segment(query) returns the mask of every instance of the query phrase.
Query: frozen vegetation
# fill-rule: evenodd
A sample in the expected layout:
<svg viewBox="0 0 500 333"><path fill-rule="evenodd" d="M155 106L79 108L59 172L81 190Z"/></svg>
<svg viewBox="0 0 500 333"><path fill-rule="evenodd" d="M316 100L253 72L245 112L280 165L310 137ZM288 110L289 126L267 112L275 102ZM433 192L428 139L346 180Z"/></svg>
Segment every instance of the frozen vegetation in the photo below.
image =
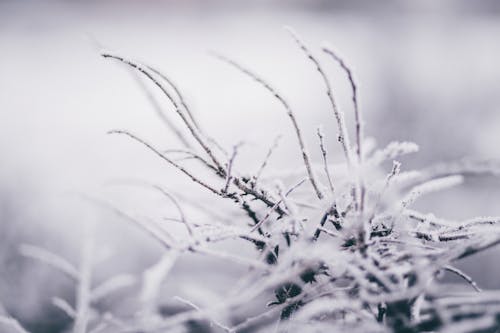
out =
<svg viewBox="0 0 500 333"><path fill-rule="evenodd" d="M238 161L248 150L244 141L218 143L197 118L179 88L169 77L153 67L112 52L103 51L101 56L130 70L150 100L166 130L174 131L180 146L166 150L134 133L133 129L118 129L109 132L142 147L175 172L195 183L198 189L237 207L238 211L194 200L191 193L153 183L136 183L122 189L127 191L143 187L162 195L173 214L160 220L131 216L125 208L91 196L82 198L136 226L165 248L160 259L140 274L119 274L95 284L94 269L99 259L95 255L97 227L88 228L79 261L73 263L64 256L30 244L19 246L23 256L40 261L67 276L75 286L72 300L55 297L51 301L71 322L67 330L77 333L118 332L459 332L498 332L500 325L500 290L483 290L465 273L455 266L458 261L500 244L499 217L481 216L465 220L447 219L416 209L413 204L427 194L461 185L465 177L477 174L498 175L498 165L490 161L468 160L410 171L401 162L402 156L419 151L416 143L393 141L385 147L377 147L373 140L365 135L365 126L358 102L356 81L348 64L328 45L323 45L321 55L302 41L292 29L286 29L324 86L323 96L328 102L336 128L317 127L317 142L306 142L297 113L284 95L266 79L232 59L215 53L219 59L254 81L270 94L269 103L278 103L289 122L293 140L284 141L277 137L266 150L252 153L260 159L255 172L240 171ZM160 292L167 279L176 279L172 271L177 261L188 254L225 261L224 269L218 266L191 269L197 289L192 292L194 299ZM332 61L343 70L352 95L353 124L348 124L344 113L337 104L323 61ZM223 275L233 266L239 275L236 283L228 285L219 296L204 290L204 270L218 270ZM293 146L302 163L288 170L273 167L273 154L279 145ZM135 287L134 306L125 311L117 311L105 301L108 297L130 299L129 289ZM0 326L15 332L27 331L3 310ZM344 163L331 163L328 146L340 145ZM456 275L464 284L461 288L442 277L447 274ZM152 88L161 93L162 101L155 99ZM192 211L198 211L197 217L192 219ZM181 124L172 121L176 116Z"/></svg>

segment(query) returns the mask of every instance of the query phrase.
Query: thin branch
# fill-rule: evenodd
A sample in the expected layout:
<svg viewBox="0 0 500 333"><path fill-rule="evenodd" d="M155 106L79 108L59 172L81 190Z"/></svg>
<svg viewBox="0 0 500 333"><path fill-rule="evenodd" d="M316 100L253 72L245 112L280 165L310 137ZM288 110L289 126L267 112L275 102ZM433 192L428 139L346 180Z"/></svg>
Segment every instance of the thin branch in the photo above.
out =
<svg viewBox="0 0 500 333"><path fill-rule="evenodd" d="M453 273L457 275L463 279L471 285L477 292L481 292L482 291L481 288L479 288L476 282L469 276L463 272L459 269L449 265L448 265L444 267L445 270Z"/></svg>
<svg viewBox="0 0 500 333"><path fill-rule="evenodd" d="M500 217L490 216L484 217L478 217L467 220L460 223L458 227L455 227L457 231L474 227L478 226L491 225L495 225L500 223Z"/></svg>
<svg viewBox="0 0 500 333"><path fill-rule="evenodd" d="M436 217L432 214L424 214L420 212L410 209L405 209L403 213L404 213L404 215L411 219L418 221L420 223L426 223L432 226L440 228L445 228L447 229L452 228L456 226L456 223L453 221L449 221L439 218Z"/></svg>
<svg viewBox="0 0 500 333"><path fill-rule="evenodd" d="M363 136L363 122L361 114L358 107L357 86L353 77L352 72L348 65L336 54L330 46L324 45L322 49L325 53L330 55L341 67L346 73L351 86L353 106L354 107L356 135L356 151L358 158L359 164L362 164L363 154L362 146Z"/></svg>
<svg viewBox="0 0 500 333"><path fill-rule="evenodd" d="M158 191L173 203L179 213L180 218L176 218L164 217L163 220L178 222L184 225L192 238L194 235L194 227L198 225L189 221L186 217L186 215L179 202L177 198L181 197L182 201L190 204L191 205L197 205L194 207L201 209L199 205L178 193L173 193L164 189L162 186L143 180L130 180L132 181L115 182L112 184L119 185L126 185L139 186L148 188L152 188ZM217 219L222 219L217 214ZM140 227L143 227L142 222ZM206 208L204 211L207 212ZM169 238L171 236L168 234Z"/></svg>
<svg viewBox="0 0 500 333"><path fill-rule="evenodd" d="M175 246L172 236L164 230L160 230L156 229L147 223L134 218L131 216L125 213L116 207L109 203L86 195L80 194L79 197L89 202L107 210L113 213L119 217L130 222L131 222L147 233L159 242L168 249L174 248Z"/></svg>
<svg viewBox="0 0 500 333"><path fill-rule="evenodd" d="M264 169L267 165L271 156L277 147L282 136L278 135L274 140L272 145L269 149L263 161L258 170L253 178L253 182L256 184Z"/></svg>
<svg viewBox="0 0 500 333"><path fill-rule="evenodd" d="M375 204L373 208L373 212L368 220L370 225L371 224L372 224L383 197L386 192L389 188L391 184L392 179L397 175L400 173L401 165L402 164L398 161L394 160L392 168L390 173L386 176L383 188L381 190L378 194L376 199L375 200Z"/></svg>
<svg viewBox="0 0 500 333"><path fill-rule="evenodd" d="M125 135L131 138L140 143L148 148L161 158L178 169L185 174L195 182L210 190L213 193L223 197L228 195L219 192L219 191L204 182L196 177L188 171L182 166L170 159L155 148L150 144L131 133L127 131L121 130L114 130L107 133L112 134L120 134ZM238 178L232 178L233 184L245 193L250 195L266 204L267 206L271 207L275 204L266 196L268 195L259 192L254 189L247 186ZM285 214L278 206L277 211L280 214ZM224 174L226 174L226 172L223 168ZM232 199L235 199L234 195Z"/></svg>
<svg viewBox="0 0 500 333"><path fill-rule="evenodd" d="M352 160L349 139L348 132L345 124L344 115L342 111L338 108L334 98L332 90L331 85L320 63L317 58L313 56L302 40L301 40L293 29L289 27L285 27L285 29L292 37L299 47L305 54L314 64L322 79L325 85L327 95L329 100L336 119L339 131L339 135L338 139L341 144L343 148L346 159L348 164L352 166Z"/></svg>
<svg viewBox="0 0 500 333"><path fill-rule="evenodd" d="M462 175L452 175L454 176L449 176L431 180L413 187L406 196L402 199L400 204L402 208L406 208L410 205L414 203L416 200L424 195L435 192L444 190L449 188L455 186L462 184L464 179Z"/></svg>
<svg viewBox="0 0 500 333"><path fill-rule="evenodd" d="M454 256L454 260L458 260L475 254L496 246L500 244L500 238L495 238L487 242L469 245L464 248L462 247L459 248L460 253L455 257Z"/></svg>
<svg viewBox="0 0 500 333"><path fill-rule="evenodd" d="M222 191L222 193L228 193L229 186L233 178L232 173L233 164L237 155L238 151L238 149L241 145L243 143L241 143L234 145L232 154L228 162L226 172L226 180L225 185Z"/></svg>
<svg viewBox="0 0 500 333"><path fill-rule="evenodd" d="M69 318L74 319L75 319L76 315L76 312L70 304L66 301L65 300L58 297L53 297L52 300L52 304L56 307L58 308L66 314Z"/></svg>
<svg viewBox="0 0 500 333"><path fill-rule="evenodd" d="M335 219L339 219L340 217L339 213L338 212L336 202L333 202L323 215L318 225L315 230L313 237L313 240L316 241L319 237L321 233L321 228L323 228L325 224L328 220L329 216L334 215ZM342 228L341 224L337 222L336 224L334 223L335 228L338 230Z"/></svg>
<svg viewBox="0 0 500 333"><path fill-rule="evenodd" d="M182 105L189 117L191 121L196 128L198 130L201 132L200 126L199 126L186 102L184 97L180 90L174 82L163 73L161 72L157 69L151 66L146 66L147 68L156 74L166 82L170 85L175 92L179 99L180 104Z"/></svg>
<svg viewBox="0 0 500 333"><path fill-rule="evenodd" d="M134 78L137 83L143 92L145 96L152 106L155 112L158 117L166 127L174 133L185 147L190 148L191 146L188 140L184 136L181 132L172 122L165 113L161 106L146 85L136 73L132 72Z"/></svg>
<svg viewBox="0 0 500 333"><path fill-rule="evenodd" d="M221 55L213 53L216 58L231 65L257 82L272 94L284 107L293 125L298 141L305 167L311 183L315 191L318 198L322 200L323 195L319 189L312 169L309 155L305 145L301 130L295 115L287 101L268 83L263 79L231 59Z"/></svg>
<svg viewBox="0 0 500 333"><path fill-rule="evenodd" d="M295 205L289 201L284 190L282 186L278 183L276 187L277 187L277 190L279 197L281 200L284 206L284 207L288 213L288 215L292 216L292 217L296 216L297 212L296 213Z"/></svg>
<svg viewBox="0 0 500 333"><path fill-rule="evenodd" d="M337 238L341 237L342 236L338 233L331 230L325 228L321 226L320 227L319 225L318 230L322 231L331 236Z"/></svg>
<svg viewBox="0 0 500 333"><path fill-rule="evenodd" d="M152 184L152 187L160 192L174 204L178 211L182 222L186 227L190 236L194 236L193 227L189 221L186 217L184 212L182 208L177 200L174 195L170 193L160 186Z"/></svg>
<svg viewBox="0 0 500 333"><path fill-rule="evenodd" d="M273 207L275 204L272 199L269 198L267 193L262 190L258 190L253 188L248 187L245 182L244 182L238 178L233 178L233 184L236 186L246 194L252 196L256 199L260 200L261 201L269 207ZM286 213L278 206L277 208L276 206L276 211L281 215L286 215ZM241 200L239 200L235 197L232 197L238 201L236 202L241 202Z"/></svg>
<svg viewBox="0 0 500 333"><path fill-rule="evenodd" d="M219 143L205 133L203 131L193 114L190 108L187 104L183 95L180 90L174 82L163 73L159 71L159 70L155 68L150 66L145 66L150 70L156 74L171 86L177 95L181 104L188 115L193 124L200 133L204 135L206 139L222 152L225 156L227 153L222 147Z"/></svg>
<svg viewBox="0 0 500 333"><path fill-rule="evenodd" d="M317 127L317 134L319 138L320 144L320 148L322 153L324 168L330 188L332 195L334 192L334 188L332 180L330 174L328 166L327 156L327 152L326 148L324 144L324 135L322 132L321 127Z"/></svg>
<svg viewBox="0 0 500 333"><path fill-rule="evenodd" d="M108 134L120 134L125 135L131 138L140 143L148 148L161 158L179 170L186 175L192 180L197 183L209 190L214 194L221 195L219 191L204 182L196 177L188 171L182 166L172 160L155 148L150 144L131 133L127 131L121 130L113 130L108 132Z"/></svg>
<svg viewBox="0 0 500 333"><path fill-rule="evenodd" d="M146 68L139 64L120 56L107 53L100 54L105 58L111 58L119 61L137 70L143 74L148 78L159 88L172 104L174 107L176 112L181 118L185 124L188 128L191 134L204 150L214 163L222 174L225 174L221 164L215 156L209 146L205 143L201 137L199 132L191 123L186 117L182 111L181 107L175 99L167 89L150 73L148 68Z"/></svg>
<svg viewBox="0 0 500 333"><path fill-rule="evenodd" d="M106 280L99 285L94 288L91 292L91 298L92 304L99 301L110 294L116 291L130 286L136 283L136 279L132 276L127 274L119 274L121 275L116 275Z"/></svg>
<svg viewBox="0 0 500 333"><path fill-rule="evenodd" d="M244 320L231 328L231 332L236 333L241 331L245 331L249 326L250 328L253 324L254 325L263 319L267 317L271 317L275 313L282 310L283 308L284 307L288 305L288 302L285 303L279 306L275 306L268 310L264 311L264 312L251 317L248 317Z"/></svg>
<svg viewBox="0 0 500 333"><path fill-rule="evenodd" d="M205 166L216 172L218 172L217 168L215 167L207 161L202 157L194 152L188 150L178 149L170 149L163 151L164 154L175 153L184 154L189 156L190 157L199 161Z"/></svg>
<svg viewBox="0 0 500 333"><path fill-rule="evenodd" d="M205 205L199 202L193 198L187 193L181 193L176 191L175 194L182 202L187 204L196 210L205 214L216 220L223 221L227 223L231 223L232 221L230 218L217 210L216 208L209 205Z"/></svg>
<svg viewBox="0 0 500 333"><path fill-rule="evenodd" d="M23 255L40 261L46 264L55 268L64 273L76 281L80 280L79 279L79 274L77 268L72 264L64 258L45 249L35 246L27 244L21 244L19 251Z"/></svg>
<svg viewBox="0 0 500 333"><path fill-rule="evenodd" d="M388 144L385 148L375 151L370 158L366 163L371 166L378 166L383 162L387 160L393 160L398 157L409 154L418 152L419 146L413 142L409 142L405 141L401 142L393 141Z"/></svg>
<svg viewBox="0 0 500 333"><path fill-rule="evenodd" d="M187 305L192 308L198 311L201 311L200 307L195 304L194 303L179 296L174 296L174 300L175 299L180 302ZM209 321L222 329L227 332L233 332L230 328L216 320L217 319L209 318Z"/></svg>
<svg viewBox="0 0 500 333"><path fill-rule="evenodd" d="M425 240L430 241L446 242L460 240L466 239L470 239L471 234L465 233L461 234L449 235L445 235L441 234L433 233L418 231L413 231L415 232L411 232L416 238Z"/></svg>
<svg viewBox="0 0 500 333"><path fill-rule="evenodd" d="M335 54L331 48L324 47L323 51L332 56L337 61L347 74L351 86L355 117L356 135L356 152L358 156L358 170L357 178L358 188L356 189L355 196L361 212L363 212L366 192L364 181L359 169L362 164L363 155L362 148L363 132L361 115L358 108L357 95L357 87L353 78L350 68ZM331 85L318 59L315 58L295 32L291 28L287 27L287 31L292 35L296 42L310 60L314 63L324 82L329 100L336 118L339 131L339 140L342 144L348 165L352 165L352 160L349 136L345 122L343 112L338 108L333 95Z"/></svg>
<svg viewBox="0 0 500 333"><path fill-rule="evenodd" d="M259 221L249 232L253 232L258 229L268 220L271 215L283 201L283 199L278 200L275 205L269 209L267 213L264 217L264 218ZM301 181L290 188L284 195L284 197L288 196L290 194L297 188L305 182L305 180L301 180Z"/></svg>
<svg viewBox="0 0 500 333"><path fill-rule="evenodd" d="M349 81L351 85L353 106L354 106L355 120L356 145L357 149L356 150L358 157L358 167L362 169L358 171L359 182L360 190L360 210L363 211L364 210L366 191L363 174L362 175L363 157L363 152L362 148L363 142L363 123L360 111L359 111L357 99L357 87L353 77L352 72L342 59L335 54L332 49L327 47L322 50L331 55L337 61L347 74Z"/></svg>

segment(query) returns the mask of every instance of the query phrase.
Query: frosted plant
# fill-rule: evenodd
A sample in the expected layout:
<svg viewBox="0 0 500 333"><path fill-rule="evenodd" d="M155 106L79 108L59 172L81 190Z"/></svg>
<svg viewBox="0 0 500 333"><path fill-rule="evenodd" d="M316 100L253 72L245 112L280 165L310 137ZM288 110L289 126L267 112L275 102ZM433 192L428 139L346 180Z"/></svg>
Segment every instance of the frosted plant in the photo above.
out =
<svg viewBox="0 0 500 333"><path fill-rule="evenodd" d="M139 312L113 321L102 320L89 328L89 316L93 297L102 297L124 283L111 283L91 289L88 260L78 269L59 256L28 246L21 248L24 254L46 262L71 276L78 282L76 307L58 298L53 303L75 320L75 332L95 331L114 332L347 332L498 332L500 324L500 291L482 291L469 276L454 266L457 261L500 244L499 217L480 217L463 221L446 220L414 209L412 205L424 195L461 184L464 176L476 173L499 174L496 162L464 160L458 163L419 170L404 170L399 160L402 155L418 152L418 145L410 142L392 142L387 147L377 148L370 139L364 137L364 127L358 104L357 88L350 68L328 45L322 48L324 55L344 70L351 88L354 114L354 137L350 137L344 114L338 107L328 76L319 59L289 27L293 40L319 73L337 126L335 130L318 128L317 149L322 154L319 162L313 161L294 110L281 93L259 75L227 57L215 55L258 83L280 103L291 125L303 166L300 170L273 172L271 159L280 138L272 143L258 169L252 174L243 174L236 167L241 145L236 143L228 152L203 129L178 88L169 77L152 67L109 52L101 53L104 58L116 60L132 70L163 123L176 134L183 147L165 150L126 130L114 130L110 132L133 140L218 199L233 202L244 213L239 217L213 211L202 203L190 201L186 195L168 191L157 184L143 184L163 195L177 209L178 217L163 221L135 218L107 203L100 203L128 221L136 224L165 247L165 255L142 274L138 296ZM248 268L235 287L203 304L171 294L173 300L184 305L186 310L167 315L161 315L160 289L176 260L187 253L216 257ZM185 128L176 128L140 78L147 78L161 92ZM223 251L213 245L227 240L249 242L255 249L253 257ZM336 136L345 158L343 166L328 164L327 141ZM443 271L458 275L468 286L459 292L441 279ZM184 211L186 205L205 214L207 222L192 221ZM212 176L200 176L187 165L189 159L209 171ZM170 230L172 220L185 227L184 237ZM195 291L202 294L203 280ZM0 320L16 325L8 318ZM392 168L384 169L392 161Z"/></svg>
<svg viewBox="0 0 500 333"><path fill-rule="evenodd" d="M499 217L480 217L465 221L449 221L412 209L413 203L426 194L461 184L464 175L472 173L498 173L496 163L464 161L457 164L421 170L402 171L400 156L418 151L418 145L410 142L394 142L383 148L374 149L364 137L364 128L358 104L357 89L351 70L330 46L324 46L322 52L344 70L351 85L355 124L355 134L352 146L343 112L338 107L327 75L320 61L291 29L287 28L293 39L320 75L337 125L336 136L345 156L345 165L337 169L328 163L328 154L325 142L332 133L318 127L319 148L323 163L313 163L294 110L283 95L259 75L227 57L215 56L257 82L282 105L297 139L298 153L302 156L303 170L299 173L281 172L272 177L262 178L263 169L270 167L269 160L278 142L273 143L256 174L240 174L234 164L239 152L236 144L229 154L202 129L176 85L165 75L153 68L109 52L102 53L103 57L119 61L150 80L163 94L185 126L187 137L179 129L175 130L185 148L164 151L129 131L115 130L109 133L127 136L143 146L206 190L224 200L231 200L245 212L246 218L229 222L217 221L203 225L193 223L188 220L173 195L157 187L176 204L187 233L186 239L173 236L166 225L156 222L138 223L165 246L167 253L178 255L191 252L217 256L249 267L235 290L228 291L221 302L204 307L182 299L192 309L153 321L130 322L130 331L162 332L176 329L194 321L210 323L214 330L230 332L271 331L302 332L427 332L431 331L462 332L497 332L500 325L500 293L496 291L482 291L472 279L452 265L457 261L499 244ZM253 244L256 250L254 259L212 250L211 244L234 238ZM213 178L200 178L175 157L177 153L194 160L212 172ZM439 278L445 271L458 275L471 287L469 291L456 292ZM251 305L267 299L268 305L256 314ZM384 164L392 161L394 167L384 172ZM171 127L167 115L161 112L161 118Z"/></svg>

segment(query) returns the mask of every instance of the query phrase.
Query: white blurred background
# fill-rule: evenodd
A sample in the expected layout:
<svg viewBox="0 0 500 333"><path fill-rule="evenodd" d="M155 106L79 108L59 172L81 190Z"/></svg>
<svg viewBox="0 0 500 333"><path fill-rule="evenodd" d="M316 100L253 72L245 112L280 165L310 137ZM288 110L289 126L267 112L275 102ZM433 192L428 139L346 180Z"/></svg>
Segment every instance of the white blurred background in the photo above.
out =
<svg viewBox="0 0 500 333"><path fill-rule="evenodd" d="M12 313L21 317L36 332L50 332L58 330L57 315L46 316L47 295L69 294L70 282L56 278L53 271L18 258L17 245L25 241L38 244L76 259L83 225L91 221L98 224L103 244L117 257L101 274L106 275L109 270L138 271L155 261L161 249L121 220L73 197L75 192L112 199L129 210L144 215L160 207L159 200L134 187L117 187L109 183L129 179L154 180L199 201L205 195L144 149L123 138L106 135L108 129L129 129L164 149L180 147L175 136L164 129L129 72L123 66L99 56L98 43L109 50L158 66L178 83L205 129L228 148L241 139L248 143L239 162L242 168L254 166L277 134L286 135L272 163L279 168L299 163L295 145L286 145L296 138L288 134L289 124L280 106L258 85L208 54L213 49L257 71L282 92L294 107L312 146L316 127L321 123L330 142L330 149L335 151L335 125L318 74L282 28L290 24L319 56L321 44L327 40L352 67L359 86L360 105L365 117L366 130L381 146L395 139L416 141L421 147L420 153L404 160L407 169L467 157L500 159L498 148L500 124L500 43L500 1L334 1L320 0L202 1L0 1L0 302ZM500 184L496 179L481 177L468 180L463 188L435 195L420 203L420 209L450 218L466 218L478 215L500 215ZM461 265L485 288L500 287L500 270L493 250ZM350 93L343 72L324 58L341 107L351 117Z"/></svg>

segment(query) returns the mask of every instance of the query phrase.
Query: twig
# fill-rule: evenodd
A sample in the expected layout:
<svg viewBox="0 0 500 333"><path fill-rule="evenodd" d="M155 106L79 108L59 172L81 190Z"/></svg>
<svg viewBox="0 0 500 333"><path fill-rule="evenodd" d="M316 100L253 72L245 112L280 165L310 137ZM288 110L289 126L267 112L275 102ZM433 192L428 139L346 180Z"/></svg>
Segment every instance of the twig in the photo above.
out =
<svg viewBox="0 0 500 333"><path fill-rule="evenodd" d="M500 238L495 238L487 242L469 245L464 248L462 245L461 247L457 250L461 252L453 259L456 260L462 259L469 256L470 256L488 249L498 245L500 244Z"/></svg>
<svg viewBox="0 0 500 333"><path fill-rule="evenodd" d="M287 195L284 190L281 184L278 183L276 187L277 187L278 194L284 206L284 207L288 213L292 218L295 218L297 212L294 205L288 200Z"/></svg>
<svg viewBox="0 0 500 333"><path fill-rule="evenodd" d="M334 215L335 218L339 220L340 216L338 212L336 202L333 202L323 214L319 223L315 230L313 237L313 240L316 241L319 237L322 230L321 229L325 224L328 220L329 216ZM334 224L335 228L339 230L343 227L338 223L339 224Z"/></svg>
<svg viewBox="0 0 500 333"><path fill-rule="evenodd" d="M371 157L365 163L371 166L377 166L383 162L387 160L393 160L400 156L417 152L419 150L419 146L413 142L409 142L405 141L401 142L393 141L388 144L385 148L375 151Z"/></svg>
<svg viewBox="0 0 500 333"><path fill-rule="evenodd" d="M272 198L269 198L267 193L262 190L260 190L248 187L245 182L238 178L233 178L232 182L236 186L246 194L249 195L253 196L254 198L259 200L269 207L273 207L275 204ZM281 215L286 215L286 213L278 206L277 208L276 206L276 211ZM234 199L241 203L242 201L234 197Z"/></svg>
<svg viewBox="0 0 500 333"><path fill-rule="evenodd" d="M337 238L338 238L342 236L338 233L331 230L325 228L321 226L319 226L318 229L319 230L324 232L329 235L334 237Z"/></svg>
<svg viewBox="0 0 500 333"><path fill-rule="evenodd" d="M207 161L202 157L194 152L188 150L178 149L169 149L162 152L165 154L174 153L178 153L187 155L190 157L199 161L205 166L216 172L218 172L217 168L215 167Z"/></svg>
<svg viewBox="0 0 500 333"><path fill-rule="evenodd" d="M72 306L65 300L58 297L53 297L52 300L52 304L56 307L63 311L68 317L74 320L76 316L76 313Z"/></svg>
<svg viewBox="0 0 500 333"><path fill-rule="evenodd" d="M125 135L131 138L145 146L152 151L161 158L178 169L196 183L201 185L215 194L222 197L228 197L228 195L220 192L211 186L201 180L188 171L182 166L177 163L166 156L159 151L150 144L131 133L127 131L121 130L114 130L107 133L112 134L120 134ZM246 194L250 195L266 204L268 207L272 207L275 203L269 199L267 195L252 188L250 188L243 182L238 178L234 177L232 180L233 184L236 186ZM285 214L278 206L277 211L280 214ZM238 199L236 197L232 196L230 196L234 199ZM224 173L223 173L225 176L226 172L223 168Z"/></svg>
<svg viewBox="0 0 500 333"><path fill-rule="evenodd" d="M243 144L241 142L233 147L233 151L231 156L228 162L226 172L226 182L224 187L222 191L222 193L228 193L229 186L232 179L233 178L232 173L233 164L238 152L238 148Z"/></svg>
<svg viewBox="0 0 500 333"><path fill-rule="evenodd" d="M356 139L356 152L358 157L358 161L361 166L363 157L362 145L363 137L363 123L362 119L361 114L358 107L357 86L353 77L351 69L345 63L333 50L330 46L324 45L322 49L325 53L330 55L341 67L346 73L351 86L353 104L355 117Z"/></svg>
<svg viewBox="0 0 500 333"><path fill-rule="evenodd" d="M161 78L170 85L175 92L179 99L180 104L181 104L188 115L194 126L200 131L201 131L199 124L198 124L186 102L184 97L180 90L174 82L168 77L163 73L157 69L151 66L146 66L146 67Z"/></svg>
<svg viewBox="0 0 500 333"><path fill-rule="evenodd" d="M276 306L264 312L254 316L246 318L246 319L235 326L231 327L231 332L236 333L246 329L247 328L255 323L257 323L263 319L271 316L276 312L289 304L287 302L279 306Z"/></svg>
<svg viewBox="0 0 500 333"><path fill-rule="evenodd" d="M413 187L409 192L403 199L400 204L402 208L406 208L414 202L420 197L427 194L443 190L459 185L463 183L463 177L459 175L452 175L454 176L449 176L431 180Z"/></svg>
<svg viewBox="0 0 500 333"><path fill-rule="evenodd" d="M482 291L481 288L479 288L476 282L469 276L463 272L459 269L455 267L448 265L444 267L444 269L457 275L463 279L471 285L477 292L481 292Z"/></svg>
<svg viewBox="0 0 500 333"><path fill-rule="evenodd" d="M187 305L191 307L196 310L201 311L200 307L199 307L190 301L183 298L179 296L174 296L174 299L178 300L178 301ZM217 320L212 318L209 318L209 321L222 329L227 332L233 332L232 329L221 323Z"/></svg>
<svg viewBox="0 0 500 333"><path fill-rule="evenodd" d="M180 117L188 128L191 134L204 150L214 163L222 174L225 174L221 164L211 150L209 146L205 143L201 137L199 131L191 123L186 117L182 111L181 107L178 103L163 85L157 80L154 77L149 71L149 69L144 67L139 64L120 56L107 53L100 54L105 58L111 58L119 61L137 70L143 74L148 78L159 88L172 104L174 106L175 110Z"/></svg>
<svg viewBox="0 0 500 333"><path fill-rule="evenodd" d="M177 209L179 213L181 221L185 225L188 232L191 237L194 235L193 228L193 227L189 221L186 217L184 212L179 203L173 194L170 193L163 188L157 185L152 184L152 187L160 192L167 198L172 202Z"/></svg>
<svg viewBox="0 0 500 333"><path fill-rule="evenodd" d="M352 166L352 160L349 139L348 132L346 128L343 112L338 108L334 98L330 83L320 63L317 58L313 56L302 40L301 40L293 29L289 27L285 27L285 29L292 37L299 47L305 54L314 64L322 79L325 85L327 95L329 100L336 119L339 131L339 136L338 138L343 148L346 159L348 164Z"/></svg>
<svg viewBox="0 0 500 333"><path fill-rule="evenodd" d="M434 233L425 232L419 231L415 231L411 233L413 233L415 237L419 239L423 239L429 241L434 241L445 242L459 240L465 239L469 239L471 235L466 233L462 234L449 235L445 235Z"/></svg>
<svg viewBox="0 0 500 333"><path fill-rule="evenodd" d="M256 184L264 169L267 165L271 156L277 147L282 136L278 135L274 140L272 145L269 149L261 165L253 178L254 185L255 184Z"/></svg>
<svg viewBox="0 0 500 333"><path fill-rule="evenodd" d="M345 63L333 50L331 47L325 45L323 48L323 51L333 57L334 60L338 62L341 67L346 73L351 86L353 106L354 107L355 121L356 145L356 151L358 159L358 172L360 192L360 210L363 211L364 210L365 202L366 190L364 182L364 178L362 173L363 169L363 155L364 153L362 149L363 141L363 123L361 115L358 106L357 90L357 86L353 77L351 69Z"/></svg>
<svg viewBox="0 0 500 333"><path fill-rule="evenodd" d="M220 196L222 194L214 188L204 182L185 169L185 168L172 160L144 140L129 132L124 130L113 130L108 132L108 134L120 134L125 135L140 143L148 148L157 155L164 160L179 170L186 175L192 180L197 183L209 190L213 193Z"/></svg>
<svg viewBox="0 0 500 333"><path fill-rule="evenodd" d="M273 211L275 211L278 206L282 203L283 199L278 200L275 205L269 209L267 213L264 217L264 218L259 221L249 232L253 232L261 227L269 218ZM284 195L284 197L288 196L291 193L297 188L305 182L305 180L301 180L301 181L290 188Z"/></svg>
<svg viewBox="0 0 500 333"><path fill-rule="evenodd" d="M390 173L386 176L385 181L383 187L378 194L376 199L375 200L375 204L373 208L373 212L368 220L370 225L371 224L372 224L383 197L386 192L390 186L393 178L400 173L401 163L398 161L393 161L393 165Z"/></svg>
<svg viewBox="0 0 500 333"><path fill-rule="evenodd" d="M185 147L190 148L191 146L189 142L179 130L172 122L168 117L156 99L150 91L146 85L136 73L132 71L132 74L135 80L152 106L154 110L158 117L166 127L174 133Z"/></svg>
<svg viewBox="0 0 500 333"><path fill-rule="evenodd" d="M312 169L308 152L306 148L302 133L295 115L287 101L268 83L254 73L232 60L224 56L214 53L213 54L216 58L231 65L257 82L267 90L283 105L293 125L298 141L305 167L311 183L315 191L318 198L322 200L323 195L319 189Z"/></svg>
<svg viewBox="0 0 500 333"><path fill-rule="evenodd" d="M27 244L21 244L19 251L23 255L40 261L46 264L55 268L64 273L76 281L80 280L79 279L79 273L76 267L64 258L45 249L40 247Z"/></svg>
<svg viewBox="0 0 500 333"><path fill-rule="evenodd" d="M174 82L168 77L163 73L157 69L151 66L145 66L150 70L156 74L171 86L178 97L180 103L188 115L195 128L203 135L204 135L207 141L211 143L217 148L224 154L227 155L226 151L211 137L207 136L203 131L199 124L195 118L190 108L187 104L183 95L180 90Z"/></svg>
<svg viewBox="0 0 500 333"><path fill-rule="evenodd" d="M326 148L324 144L324 135L320 126L317 129L317 134L319 138L320 144L320 148L322 153L324 168L330 188L332 195L334 192L334 188L333 184L328 167L327 154Z"/></svg>
<svg viewBox="0 0 500 333"><path fill-rule="evenodd" d="M474 227L478 226L491 225L495 225L500 223L500 217L489 216L485 217L478 217L474 218L461 222L459 226L455 228L457 231Z"/></svg>
<svg viewBox="0 0 500 333"><path fill-rule="evenodd" d="M98 206L107 210L113 213L119 217L130 222L131 222L137 226L142 230L146 231L150 236L161 243L162 245L168 249L174 248L175 246L172 236L163 230L159 230L154 228L150 225L131 216L127 214L111 204L102 200L88 196L83 194L79 194L80 198Z"/></svg>

